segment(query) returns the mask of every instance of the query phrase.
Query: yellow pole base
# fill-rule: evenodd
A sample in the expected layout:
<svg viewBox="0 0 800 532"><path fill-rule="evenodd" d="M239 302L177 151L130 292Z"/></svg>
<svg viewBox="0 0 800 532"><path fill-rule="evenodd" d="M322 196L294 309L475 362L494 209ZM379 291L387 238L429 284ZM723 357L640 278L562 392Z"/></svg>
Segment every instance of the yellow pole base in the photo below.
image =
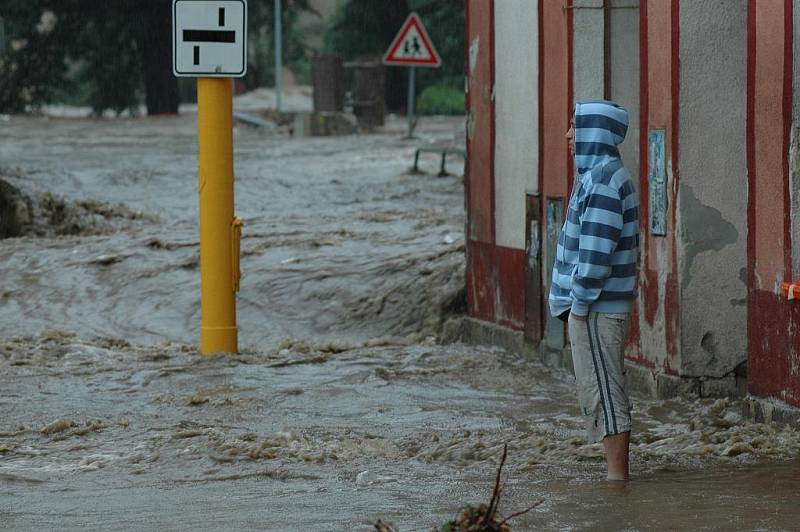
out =
<svg viewBox="0 0 800 532"><path fill-rule="evenodd" d="M231 327L201 327L201 354L224 353L234 353L238 352L238 330L236 326Z"/></svg>
<svg viewBox="0 0 800 532"><path fill-rule="evenodd" d="M233 80L224 78L198 78L199 191L200 195L200 261L201 283L201 324L200 353L207 354L222 352L234 353L238 351L237 340L235 293L238 282L238 256L234 258L232 253L237 250L235 239L240 226L235 224L234 211L233 135L232 99L233 95Z"/></svg>

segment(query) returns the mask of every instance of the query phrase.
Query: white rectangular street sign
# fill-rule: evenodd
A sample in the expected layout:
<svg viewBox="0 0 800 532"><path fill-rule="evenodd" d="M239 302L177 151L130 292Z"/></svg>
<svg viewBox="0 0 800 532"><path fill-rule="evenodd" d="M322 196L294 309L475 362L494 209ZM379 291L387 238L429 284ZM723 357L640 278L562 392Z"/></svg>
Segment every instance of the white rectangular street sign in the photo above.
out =
<svg viewBox="0 0 800 532"><path fill-rule="evenodd" d="M247 0L173 0L173 65L175 77L244 77L247 69Z"/></svg>

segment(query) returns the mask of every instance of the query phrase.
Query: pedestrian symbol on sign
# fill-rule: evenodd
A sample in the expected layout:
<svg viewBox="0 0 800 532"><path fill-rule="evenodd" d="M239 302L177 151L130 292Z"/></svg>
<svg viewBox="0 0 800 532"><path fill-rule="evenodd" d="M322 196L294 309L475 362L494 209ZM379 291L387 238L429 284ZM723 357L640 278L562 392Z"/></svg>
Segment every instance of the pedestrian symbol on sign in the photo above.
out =
<svg viewBox="0 0 800 532"><path fill-rule="evenodd" d="M407 39L404 43L404 51L403 55L406 57L417 57L421 56L421 48L417 36L413 36L410 43Z"/></svg>
<svg viewBox="0 0 800 532"><path fill-rule="evenodd" d="M396 66L412 66L437 67L441 66L441 60L417 14L413 12L408 18L389 48L383 60L384 64Z"/></svg>

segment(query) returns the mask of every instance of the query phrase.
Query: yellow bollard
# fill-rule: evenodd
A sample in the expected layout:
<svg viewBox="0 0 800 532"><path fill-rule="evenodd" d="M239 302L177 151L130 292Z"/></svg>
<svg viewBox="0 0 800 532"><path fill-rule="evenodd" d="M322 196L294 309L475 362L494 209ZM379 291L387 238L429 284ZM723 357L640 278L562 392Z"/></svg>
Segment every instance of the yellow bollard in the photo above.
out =
<svg viewBox="0 0 800 532"><path fill-rule="evenodd" d="M201 322L200 350L202 354L221 352L237 353L237 335L235 293L238 289L239 238L242 222L234 217L233 130L232 106L233 80L228 78L198 78L197 90L198 96L199 170L200 216Z"/></svg>

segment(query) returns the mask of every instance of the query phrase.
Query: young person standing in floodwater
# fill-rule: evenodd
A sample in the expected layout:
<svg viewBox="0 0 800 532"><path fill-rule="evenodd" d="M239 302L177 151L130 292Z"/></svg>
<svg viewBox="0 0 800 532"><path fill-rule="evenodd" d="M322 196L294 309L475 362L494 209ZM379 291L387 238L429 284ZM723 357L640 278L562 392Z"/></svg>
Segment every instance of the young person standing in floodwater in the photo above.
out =
<svg viewBox="0 0 800 532"><path fill-rule="evenodd" d="M617 146L624 140L628 125L628 112L616 103L608 101L576 102L574 117L566 135L576 166L576 177L565 222L559 236L549 299L550 313L567 322L577 385L578 399L590 442L604 441L609 480L628 480L628 460L631 425L631 407L624 363L624 350L636 288L639 229L638 201L631 177L624 167Z"/></svg>

